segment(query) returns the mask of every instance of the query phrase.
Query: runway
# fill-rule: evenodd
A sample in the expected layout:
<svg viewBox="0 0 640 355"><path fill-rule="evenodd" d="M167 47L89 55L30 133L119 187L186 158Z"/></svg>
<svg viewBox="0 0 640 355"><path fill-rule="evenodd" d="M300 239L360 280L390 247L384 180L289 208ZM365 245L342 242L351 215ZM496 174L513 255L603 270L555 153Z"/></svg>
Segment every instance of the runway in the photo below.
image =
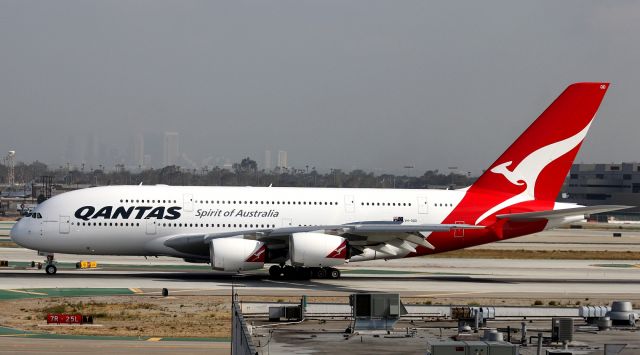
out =
<svg viewBox="0 0 640 355"><path fill-rule="evenodd" d="M281 281L269 280L265 271L247 273L242 275L199 270L191 271L136 271L60 269L57 275L47 275L41 270L0 269L0 289L69 288L100 288L109 287L142 289L146 292L158 292L162 287L179 292L204 292L212 294L229 294L231 285L235 284L244 294L269 295L302 294L317 295L342 294L367 291L398 292L405 296L461 295L466 294L487 297L530 297L534 294L544 297L603 297L636 299L640 297L640 267L633 266L640 263L622 263L615 261L513 260L465 259L438 259L419 258L410 260L378 261L342 267L343 277L339 280ZM159 263L156 268L163 269Z"/></svg>
<svg viewBox="0 0 640 355"><path fill-rule="evenodd" d="M188 264L179 259L165 257L149 258L126 256L86 256L55 254L60 264L58 275L48 276L41 270L26 268L0 268L0 289L59 288L100 288L109 287L142 289L151 292L158 292L162 287L179 292L204 292L214 294L228 294L232 283L240 287L243 293L271 295L296 294L343 294L362 291L399 292L404 296L457 295L482 295L486 297L521 297L535 295L539 297L593 297L638 299L640 294L640 260L556 260L435 258L425 257L385 261L381 260L346 264L340 267L343 277L339 280L285 281L269 280L264 270L237 275L210 270L206 264ZM612 237L614 230L559 229L478 247L487 249L586 250L603 250L603 257L628 250L640 250L640 232L635 230L619 230L623 237ZM24 263L43 260L34 251L20 248L0 248L0 259ZM95 270L77 270L71 266L80 260L96 260L100 268Z"/></svg>

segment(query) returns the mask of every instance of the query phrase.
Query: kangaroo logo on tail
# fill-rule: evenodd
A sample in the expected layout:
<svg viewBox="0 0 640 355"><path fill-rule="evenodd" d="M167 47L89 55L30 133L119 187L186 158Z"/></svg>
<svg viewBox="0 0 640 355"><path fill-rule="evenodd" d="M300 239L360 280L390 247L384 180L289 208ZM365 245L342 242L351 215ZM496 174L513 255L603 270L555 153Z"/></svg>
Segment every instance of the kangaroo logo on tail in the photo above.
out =
<svg viewBox="0 0 640 355"><path fill-rule="evenodd" d="M525 186L525 190L518 194L496 205L488 210L477 219L475 223L476 225L487 217L500 210L513 205L523 202L535 200L535 188L538 177L544 168L554 161L575 148L580 144L585 137L591 124L591 120L581 131L574 135L561 141L550 144L533 152L526 157L512 170L509 169L513 162L509 161L498 164L489 170L493 173L502 175L512 184L518 186Z"/></svg>

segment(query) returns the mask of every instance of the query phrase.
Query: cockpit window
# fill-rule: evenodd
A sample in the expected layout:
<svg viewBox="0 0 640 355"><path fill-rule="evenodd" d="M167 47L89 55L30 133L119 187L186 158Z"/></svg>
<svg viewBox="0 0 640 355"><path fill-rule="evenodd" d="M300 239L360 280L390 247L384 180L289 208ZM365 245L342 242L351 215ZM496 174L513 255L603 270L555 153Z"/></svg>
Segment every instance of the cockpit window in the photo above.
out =
<svg viewBox="0 0 640 355"><path fill-rule="evenodd" d="M30 213L26 215L26 217L30 217L36 219L41 219L42 217L43 216L39 213L35 213L34 211L34 213Z"/></svg>

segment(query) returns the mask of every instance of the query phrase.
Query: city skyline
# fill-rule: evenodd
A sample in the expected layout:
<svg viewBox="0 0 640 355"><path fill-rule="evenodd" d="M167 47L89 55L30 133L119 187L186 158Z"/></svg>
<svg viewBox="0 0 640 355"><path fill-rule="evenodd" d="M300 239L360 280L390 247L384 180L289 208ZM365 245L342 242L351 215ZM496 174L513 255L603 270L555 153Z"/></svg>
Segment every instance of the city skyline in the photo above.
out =
<svg viewBox="0 0 640 355"><path fill-rule="evenodd" d="M68 136L65 152L61 161L55 162L48 162L42 159L38 159L31 161L17 160L27 164L36 161L44 163L52 167L59 166L91 170L100 169L110 170L124 167L130 170L136 170L152 168L160 168L173 165L180 166L187 166L198 169L202 168L223 167L230 168L235 159L239 161L247 156L246 154L233 158L208 156L200 162L190 159L188 153L180 150L180 132L164 132L161 138L147 140L143 133L132 133L129 139L129 144L121 146L105 143L105 139L95 134L84 136ZM288 160L288 151L277 150L276 163L275 168L285 169L290 167ZM267 171L274 170L273 161L270 150L264 150L264 159L260 164L260 168ZM153 151L153 155L149 150L149 146L154 147L161 146L162 152ZM250 153L249 157L259 163L259 155L257 151L255 155ZM77 138L82 142L78 146L84 146L84 149L78 149ZM159 145L155 140L163 140ZM152 157L160 157L153 161Z"/></svg>
<svg viewBox="0 0 640 355"><path fill-rule="evenodd" d="M0 151L17 150L19 161L42 161L60 166L70 161L111 165L122 162L132 165L133 134L144 134L144 150L153 167L163 164L163 132L179 132L179 160L189 160L199 165L220 165L249 156L260 162L265 149L271 149L274 161L278 150L290 152L288 165L401 172L406 165L443 170L452 165L477 174L511 143L510 139L530 124L571 82L604 81L613 83L576 161L583 162L634 160L640 145L635 133L640 129L640 100L635 99L640 83L639 61L640 3L584 1L514 3L396 2L343 1L258 3L247 6L241 2L176 3L160 0L149 17L148 7L136 2L76 2L61 0L54 3L0 2L0 43L3 49L3 64L0 68L0 104L5 125L0 132Z"/></svg>

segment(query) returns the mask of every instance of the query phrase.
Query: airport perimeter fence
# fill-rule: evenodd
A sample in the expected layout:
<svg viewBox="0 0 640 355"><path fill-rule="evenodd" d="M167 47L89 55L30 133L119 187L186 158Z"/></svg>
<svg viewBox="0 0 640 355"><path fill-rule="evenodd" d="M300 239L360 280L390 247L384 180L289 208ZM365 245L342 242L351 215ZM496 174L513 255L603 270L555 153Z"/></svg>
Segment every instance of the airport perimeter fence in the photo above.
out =
<svg viewBox="0 0 640 355"><path fill-rule="evenodd" d="M248 330L247 326L242 313L241 307L237 301L237 297L234 295L232 303L232 328L231 351L231 355L257 355L258 353L252 341L251 335Z"/></svg>

